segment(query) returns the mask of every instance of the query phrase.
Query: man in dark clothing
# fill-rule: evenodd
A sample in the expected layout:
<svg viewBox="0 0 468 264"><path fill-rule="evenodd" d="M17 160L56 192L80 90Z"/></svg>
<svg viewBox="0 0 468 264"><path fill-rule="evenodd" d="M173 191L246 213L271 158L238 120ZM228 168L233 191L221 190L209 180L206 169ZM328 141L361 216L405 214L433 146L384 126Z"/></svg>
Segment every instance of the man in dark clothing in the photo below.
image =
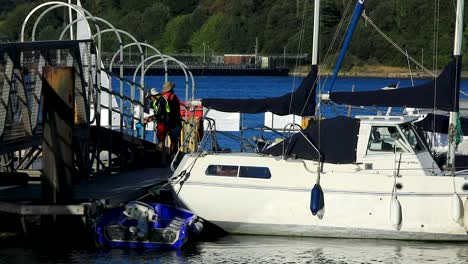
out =
<svg viewBox="0 0 468 264"><path fill-rule="evenodd" d="M171 141L170 150L171 155L175 155L179 146L179 141L182 128L182 118L180 112L180 101L176 94L175 94L173 90L176 85L172 82L168 81L164 83L162 91L162 96L166 99L169 104L170 108L169 117L169 136Z"/></svg>

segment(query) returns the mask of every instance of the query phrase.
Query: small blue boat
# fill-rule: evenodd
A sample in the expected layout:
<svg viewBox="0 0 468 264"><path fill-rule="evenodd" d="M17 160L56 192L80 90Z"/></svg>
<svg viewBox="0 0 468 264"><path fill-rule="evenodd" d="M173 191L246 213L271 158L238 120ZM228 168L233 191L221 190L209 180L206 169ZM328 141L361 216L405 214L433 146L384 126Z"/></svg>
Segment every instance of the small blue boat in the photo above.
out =
<svg viewBox="0 0 468 264"><path fill-rule="evenodd" d="M125 207L120 207L107 210L97 219L95 230L97 244L105 247L163 249L179 249L188 241L190 237L196 235L201 232L203 225L202 221L194 214L189 211L159 203L152 203L148 204L137 201L133 201L126 204Z"/></svg>

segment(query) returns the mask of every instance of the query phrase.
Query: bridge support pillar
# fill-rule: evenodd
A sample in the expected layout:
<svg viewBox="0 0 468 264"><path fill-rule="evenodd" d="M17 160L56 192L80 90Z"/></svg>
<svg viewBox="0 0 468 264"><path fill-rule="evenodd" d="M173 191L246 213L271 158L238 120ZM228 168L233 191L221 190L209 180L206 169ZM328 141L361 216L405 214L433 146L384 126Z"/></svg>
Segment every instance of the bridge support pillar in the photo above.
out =
<svg viewBox="0 0 468 264"><path fill-rule="evenodd" d="M73 137L74 115L74 99L75 69L72 67L59 67L45 66L43 72L44 79L43 86L43 96L44 100L43 113L43 125L44 123L42 150L43 169L42 178L42 196L45 203L52 204L65 204L73 201L73 178L75 171L73 160Z"/></svg>

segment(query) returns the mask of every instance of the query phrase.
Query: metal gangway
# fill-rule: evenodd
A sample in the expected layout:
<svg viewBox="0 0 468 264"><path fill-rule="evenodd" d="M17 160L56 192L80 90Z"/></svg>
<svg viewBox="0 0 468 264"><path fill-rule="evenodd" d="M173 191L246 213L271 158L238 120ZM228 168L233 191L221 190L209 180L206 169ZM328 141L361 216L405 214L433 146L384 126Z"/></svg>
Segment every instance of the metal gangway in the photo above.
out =
<svg viewBox="0 0 468 264"><path fill-rule="evenodd" d="M80 204L75 211L66 207L50 207L59 204L75 204L94 199L100 199L117 192L123 189L127 190L115 202L146 194L145 190L159 178L169 177L172 171L166 169L170 163L163 162L164 150L158 149L154 138L148 139L145 133L136 133L135 124L142 122L145 115L145 95L149 89L145 86L145 75L148 68L159 63L165 68L165 80L169 79L166 71L169 63L182 68L185 75L185 101L193 100L195 88L193 76L185 64L169 56L161 54L155 47L135 39L130 33L116 28L106 20L93 15L80 6L58 1L51 1L39 5L30 12L23 23L20 42L0 43L0 212L28 212L32 214L54 214L61 213L82 214L86 212ZM58 8L70 9L70 20L56 40L37 41L34 36L43 16ZM118 75L112 72L114 62L124 60L124 52L135 45L140 52L141 61L131 78L123 75L123 64ZM110 63L109 68L105 68L101 61L102 47L102 34L113 34L119 46ZM48 206L33 209L3 203L6 202L37 203ZM20 186L4 191L2 185ZM34 16L33 30L27 28ZM149 49L153 54L145 54L144 48ZM162 168L163 172L147 168ZM85 35L79 28L85 29Z"/></svg>

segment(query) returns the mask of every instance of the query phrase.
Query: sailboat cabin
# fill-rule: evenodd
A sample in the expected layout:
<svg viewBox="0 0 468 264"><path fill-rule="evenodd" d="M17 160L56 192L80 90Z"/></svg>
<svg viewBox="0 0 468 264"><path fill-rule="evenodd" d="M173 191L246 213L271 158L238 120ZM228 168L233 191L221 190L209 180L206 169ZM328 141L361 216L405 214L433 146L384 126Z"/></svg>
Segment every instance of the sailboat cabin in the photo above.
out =
<svg viewBox="0 0 468 264"><path fill-rule="evenodd" d="M262 153L288 158L320 161L327 164L353 164L358 166L360 171L375 174L393 175L397 173L401 176L406 175L411 176L438 175L442 173L438 165L432 156L421 131L415 128L413 124L418 117L398 116L356 116L356 118L338 117L312 122L304 131L284 140L281 144L268 148Z"/></svg>
<svg viewBox="0 0 468 264"><path fill-rule="evenodd" d="M356 118L360 120L359 137L357 148L356 163L360 165L365 170L372 170L376 173L389 174L394 174L396 164L399 175L417 176L424 175L437 175L441 174L441 170L431 155L428 147L421 132L413 126L413 122L417 121L417 117L399 116L357 116Z"/></svg>

